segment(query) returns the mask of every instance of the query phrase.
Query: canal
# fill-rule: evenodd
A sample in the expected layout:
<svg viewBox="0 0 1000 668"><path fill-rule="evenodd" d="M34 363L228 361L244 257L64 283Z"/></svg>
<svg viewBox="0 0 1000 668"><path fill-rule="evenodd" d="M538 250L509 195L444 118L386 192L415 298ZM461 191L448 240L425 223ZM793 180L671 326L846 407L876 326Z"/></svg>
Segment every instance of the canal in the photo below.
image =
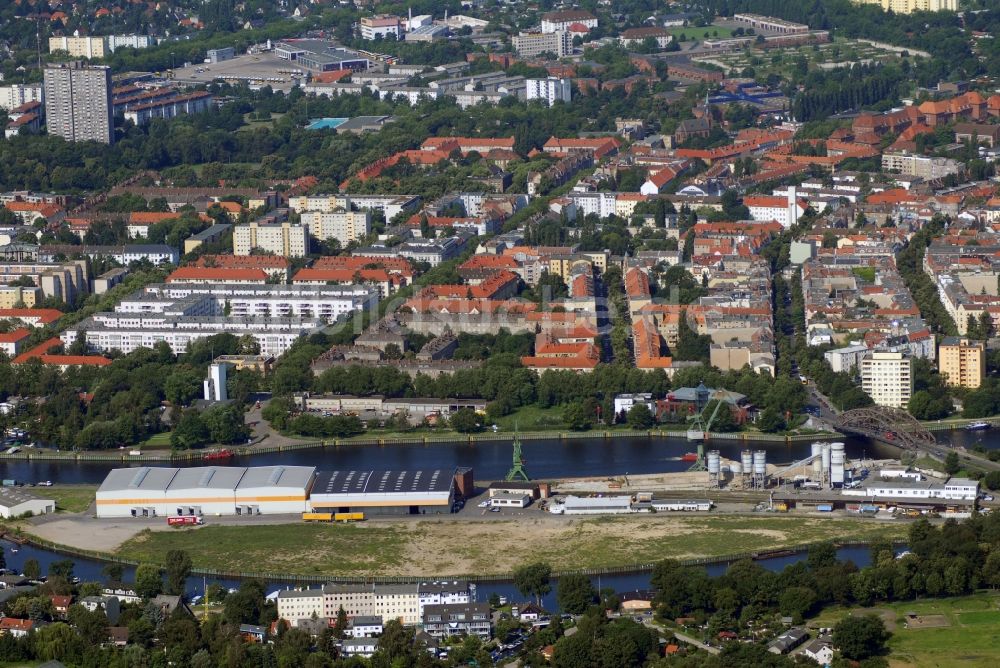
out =
<svg viewBox="0 0 1000 668"><path fill-rule="evenodd" d="M478 480L502 479L511 466L511 441L490 441L331 446L231 458L225 465L297 465L314 466L322 470L360 470L472 467ZM523 454L528 472L533 478L542 479L676 472L687 470L691 464L681 460L683 454L696 450L696 444L681 438L642 435L633 437L524 440ZM0 478L31 482L48 480L62 484L100 484L111 468L141 465L137 463L10 459L0 462ZM740 451L747 448L766 450L769 463L791 463L810 455L810 442L748 442L720 439L706 443L706 449L718 449L724 458L739 460ZM892 457L896 450L859 439L844 438L848 458ZM183 461L172 465L181 466L204 465L198 461ZM170 465L164 462L149 465L158 466Z"/></svg>
<svg viewBox="0 0 1000 668"><path fill-rule="evenodd" d="M49 565L54 562L68 559L74 562L74 575L84 582L104 582L106 578L101 571L107 564L98 560L67 556L29 545L20 545L0 539L0 545L4 548L7 568L22 572L26 561L30 559L38 560L43 574L47 573ZM595 587L612 589L619 592L650 589L650 572L590 578ZM526 600L511 583L497 582L477 583L476 592L479 601L486 601L493 592L512 601ZM203 594L205 586L217 583L227 588L239 587L239 580L196 576L189 577L187 585L188 596ZM805 558L805 550L786 555L758 560L759 565L773 571L778 571ZM852 561L860 567L870 564L870 554L867 547L841 547L837 552L839 559ZM730 564L725 561L704 566L706 570L712 577L722 575ZM267 581L265 590L269 592L297 586L293 581ZM544 597L543 604L549 611L558 609L555 596L557 581L553 580L551 593ZM125 565L123 579L127 582L134 582L135 568Z"/></svg>

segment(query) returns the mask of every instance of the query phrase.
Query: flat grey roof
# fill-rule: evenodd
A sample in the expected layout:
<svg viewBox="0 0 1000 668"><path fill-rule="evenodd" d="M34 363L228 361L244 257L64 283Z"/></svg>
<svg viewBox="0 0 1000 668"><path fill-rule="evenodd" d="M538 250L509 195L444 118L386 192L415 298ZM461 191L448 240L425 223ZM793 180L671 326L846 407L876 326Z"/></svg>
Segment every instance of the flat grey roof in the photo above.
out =
<svg viewBox="0 0 1000 668"><path fill-rule="evenodd" d="M313 488L313 495L332 494L349 494L435 492L449 492L453 483L454 472L440 469L432 470L383 470L379 471L359 470L337 471L321 471L317 473L316 482Z"/></svg>
<svg viewBox="0 0 1000 668"><path fill-rule="evenodd" d="M0 487L0 505L8 507L12 507L29 501L40 500L44 500L21 487Z"/></svg>
<svg viewBox="0 0 1000 668"><path fill-rule="evenodd" d="M316 471L315 467L297 466L282 466L251 467L246 469L246 472L237 486L237 490L256 487L298 487L307 488L312 480Z"/></svg>
<svg viewBox="0 0 1000 668"><path fill-rule="evenodd" d="M166 467L156 467L140 466L142 467L121 468L111 470L97 492L116 492L134 490L166 491L178 471L178 468Z"/></svg>
<svg viewBox="0 0 1000 668"><path fill-rule="evenodd" d="M209 466L205 467L180 468L169 487L169 491L188 489L207 489L234 490L248 469L244 467L229 467Z"/></svg>

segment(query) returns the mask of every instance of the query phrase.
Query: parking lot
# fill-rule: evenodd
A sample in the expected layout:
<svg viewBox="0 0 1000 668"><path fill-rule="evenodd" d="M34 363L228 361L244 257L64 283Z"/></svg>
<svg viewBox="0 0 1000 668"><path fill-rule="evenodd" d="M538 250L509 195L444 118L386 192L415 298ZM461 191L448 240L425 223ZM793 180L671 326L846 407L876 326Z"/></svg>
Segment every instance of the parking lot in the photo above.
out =
<svg viewBox="0 0 1000 668"><path fill-rule="evenodd" d="M190 85L206 84L216 80L227 81L231 83L244 82L249 83L251 87L268 85L277 90L290 91L296 84L291 72L304 71L287 61L280 59L271 52L252 55L241 55L229 60L217 63L192 63L188 66L174 69L172 78L179 83Z"/></svg>

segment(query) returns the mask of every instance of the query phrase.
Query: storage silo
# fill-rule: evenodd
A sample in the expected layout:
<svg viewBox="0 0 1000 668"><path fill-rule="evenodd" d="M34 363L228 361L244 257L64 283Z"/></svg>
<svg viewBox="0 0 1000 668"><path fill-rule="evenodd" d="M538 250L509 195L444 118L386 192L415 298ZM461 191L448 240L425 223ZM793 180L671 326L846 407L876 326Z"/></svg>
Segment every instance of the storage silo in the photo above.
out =
<svg viewBox="0 0 1000 668"><path fill-rule="evenodd" d="M842 487L844 482L845 456L845 444L840 442L831 444L831 458L830 481L831 487Z"/></svg>
<svg viewBox="0 0 1000 668"><path fill-rule="evenodd" d="M766 451L762 450L753 451L753 475L755 487L765 488L766 478Z"/></svg>
<svg viewBox="0 0 1000 668"><path fill-rule="evenodd" d="M719 450L712 450L707 452L706 457L707 468L709 473L709 482L710 486L719 486L719 478L721 470L721 458Z"/></svg>

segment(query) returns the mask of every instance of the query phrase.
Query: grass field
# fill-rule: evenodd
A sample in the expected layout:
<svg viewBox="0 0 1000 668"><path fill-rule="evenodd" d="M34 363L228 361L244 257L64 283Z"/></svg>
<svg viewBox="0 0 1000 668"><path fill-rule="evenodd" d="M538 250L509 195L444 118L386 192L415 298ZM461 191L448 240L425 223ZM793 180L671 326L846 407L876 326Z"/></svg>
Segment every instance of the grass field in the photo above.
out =
<svg viewBox="0 0 1000 668"><path fill-rule="evenodd" d="M57 485L47 488L38 488L34 492L42 497L55 499L58 512L62 511L76 513L85 511L95 499L97 487L96 485Z"/></svg>
<svg viewBox="0 0 1000 668"><path fill-rule="evenodd" d="M167 450L171 449L170 438L172 433L168 432L164 432L156 434L139 444L139 449L152 450Z"/></svg>
<svg viewBox="0 0 1000 668"><path fill-rule="evenodd" d="M734 30L714 25L702 27L685 27L667 28L668 32L673 35L675 40L682 41L701 41L705 39L719 39L731 37ZM704 36L707 31L708 37Z"/></svg>
<svg viewBox="0 0 1000 668"><path fill-rule="evenodd" d="M953 666L992 668L1000 659L1000 592L983 592L971 596L895 603L864 611L881 614L892 629L893 635L889 643L891 653L888 659L891 667L935 668ZM913 612L919 615L942 615L950 625L938 628L906 628L906 614ZM817 618L808 622L810 626L832 626L849 612L842 608L828 608Z"/></svg>
<svg viewBox="0 0 1000 668"><path fill-rule="evenodd" d="M681 558L712 557L752 551L786 548L835 537L839 540L862 540L876 537L903 538L905 527L861 520L757 516L684 517L661 515L577 519L557 518L530 511L518 520L412 521L378 520L359 525L300 524L245 526L212 526L210 517L205 527L191 530L144 532L122 544L116 554L141 561L159 562L170 548L188 550L197 566L217 569L297 574L447 576L508 573L528 559L546 560L561 570L568 570L655 562L668 557Z"/></svg>

